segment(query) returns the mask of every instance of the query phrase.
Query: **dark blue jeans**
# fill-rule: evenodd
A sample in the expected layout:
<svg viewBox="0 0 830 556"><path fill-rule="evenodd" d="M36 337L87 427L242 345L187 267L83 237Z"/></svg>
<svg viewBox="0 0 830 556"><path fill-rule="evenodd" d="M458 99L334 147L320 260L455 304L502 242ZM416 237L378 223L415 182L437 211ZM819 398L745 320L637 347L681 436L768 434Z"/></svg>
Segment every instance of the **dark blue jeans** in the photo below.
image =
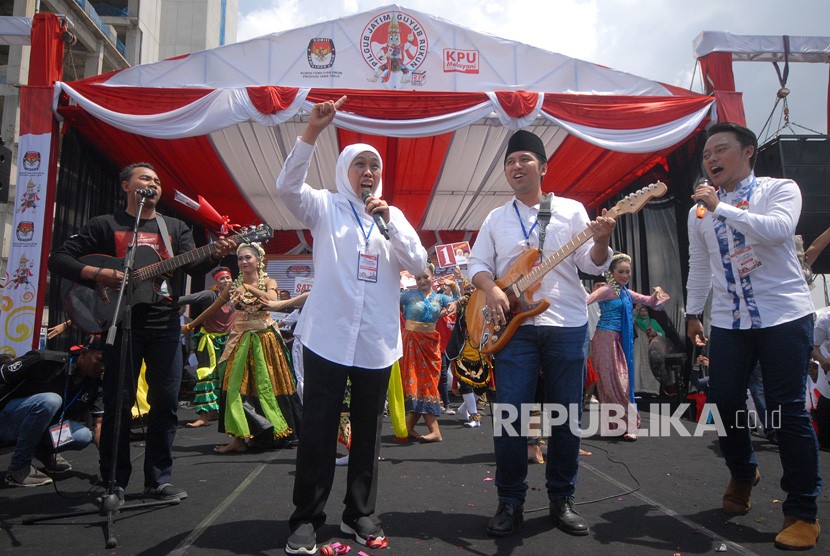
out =
<svg viewBox="0 0 830 556"><path fill-rule="evenodd" d="M155 487L172 481L172 469L173 461L172 448L178 422L177 411L182 372L182 353L180 347L180 333L179 329L159 330L146 330L132 329L132 369L130 365L129 352L125 372L120 428L118 432L118 459L116 467L115 484L126 489L131 473L130 446L131 409L135 400L138 379L142 361L146 364L147 401L150 406L147 418L146 443L144 465L144 487ZM112 447L115 434L115 420L118 377L123 331L119 329L114 346L104 350L105 371L103 380L105 413L103 417L100 447L100 471L105 484L110 481L112 466Z"/></svg>
<svg viewBox="0 0 830 556"><path fill-rule="evenodd" d="M739 481L750 482L756 473L757 461L752 447L746 412L746 394L749 375L759 361L763 378L763 389L768 411L780 411L781 425L778 431L779 453L783 469L781 488L788 494L782 508L785 515L812 521L817 517L816 498L822 491L822 482L818 472L818 443L805 407L805 391L807 366L813 345L813 314L780 325L756 330L734 330L712 327L710 335L709 358L710 362L709 401L716 404L727 434L719 439L720 448L733 478Z"/></svg>
<svg viewBox="0 0 830 556"><path fill-rule="evenodd" d="M9 464L9 469L19 470L29 466L39 444L45 435L54 416L64 402L59 394L48 392L10 400L0 411L0 439L4 442L15 443L15 448Z"/></svg>
<svg viewBox="0 0 830 556"><path fill-rule="evenodd" d="M513 405L522 415L521 404L534 404L537 382L541 373L544 384L544 403L577 407L577 412L569 412L567 422L542 433L550 432L547 452L546 485L550 500L573 496L577 478L580 437L571 430L580 428L586 355L587 325L576 327L565 327L524 325L519 327L514 336L501 351L496 354L494 369L498 404L494 408L494 415L503 405ZM494 435L496 463L496 483L499 501L512 505L524 504L527 487L525 481L528 467L527 448L527 436ZM515 430L520 431L518 422Z"/></svg>

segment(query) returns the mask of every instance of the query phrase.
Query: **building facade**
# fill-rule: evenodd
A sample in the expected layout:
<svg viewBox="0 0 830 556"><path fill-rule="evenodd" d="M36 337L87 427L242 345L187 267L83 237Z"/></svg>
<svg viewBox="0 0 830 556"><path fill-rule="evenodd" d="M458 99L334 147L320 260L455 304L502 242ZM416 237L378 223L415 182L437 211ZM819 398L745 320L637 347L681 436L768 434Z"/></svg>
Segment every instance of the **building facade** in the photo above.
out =
<svg viewBox="0 0 830 556"><path fill-rule="evenodd" d="M68 31L64 38L66 45L63 63L63 81L71 81L235 42L238 13L238 0L1 0L0 17L32 18L37 12L52 12L66 19ZM18 40L6 40L0 35L0 105L2 112L0 123L0 254L0 277L5 275L13 216L17 169L17 146L19 138L19 87L28 83L30 47Z"/></svg>

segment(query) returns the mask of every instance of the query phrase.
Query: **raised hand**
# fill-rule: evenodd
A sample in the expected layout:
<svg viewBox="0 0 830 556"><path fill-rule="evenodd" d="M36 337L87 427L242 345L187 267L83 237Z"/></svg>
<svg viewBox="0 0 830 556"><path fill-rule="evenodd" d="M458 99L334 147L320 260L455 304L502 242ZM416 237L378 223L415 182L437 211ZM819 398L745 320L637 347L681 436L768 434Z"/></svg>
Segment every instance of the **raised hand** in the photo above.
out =
<svg viewBox="0 0 830 556"><path fill-rule="evenodd" d="M661 286L655 286L653 289L654 294L656 295L656 299L661 303L667 302L670 298L669 294L662 290Z"/></svg>
<svg viewBox="0 0 830 556"><path fill-rule="evenodd" d="M313 145L319 135L333 120L339 108L345 103L347 96L344 95L336 101L331 100L315 104L310 112L308 122L301 138L306 143Z"/></svg>

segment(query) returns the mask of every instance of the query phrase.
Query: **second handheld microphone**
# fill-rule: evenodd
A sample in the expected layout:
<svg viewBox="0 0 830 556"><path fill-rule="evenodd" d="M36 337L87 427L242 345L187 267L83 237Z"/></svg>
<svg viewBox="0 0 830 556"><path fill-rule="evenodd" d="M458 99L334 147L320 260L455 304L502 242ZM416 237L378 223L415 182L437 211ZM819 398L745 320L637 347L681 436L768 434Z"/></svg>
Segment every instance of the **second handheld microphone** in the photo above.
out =
<svg viewBox="0 0 830 556"><path fill-rule="evenodd" d="M704 201L700 200L697 201L696 216L699 219L703 219L707 211L707 207ZM711 185L711 181L706 177L702 177L697 181L696 186L703 185Z"/></svg>

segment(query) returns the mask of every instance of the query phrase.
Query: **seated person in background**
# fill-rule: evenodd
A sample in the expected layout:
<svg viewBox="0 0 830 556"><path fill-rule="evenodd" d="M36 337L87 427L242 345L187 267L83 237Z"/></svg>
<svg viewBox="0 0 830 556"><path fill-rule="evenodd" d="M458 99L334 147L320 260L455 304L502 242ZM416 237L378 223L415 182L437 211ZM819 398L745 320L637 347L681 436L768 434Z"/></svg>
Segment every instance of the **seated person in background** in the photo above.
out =
<svg viewBox="0 0 830 556"><path fill-rule="evenodd" d="M678 380L682 377L678 376L685 358L680 353L681 351L674 339L678 336L673 329L668 334L646 305L636 305L635 310L635 332L637 336L636 345L646 345L645 354L641 352L635 355L645 355L647 360L643 362L660 385L660 394L671 396L677 395ZM664 322L670 324L663 313Z"/></svg>
<svg viewBox="0 0 830 556"><path fill-rule="evenodd" d="M694 358L694 360L690 376L690 386L694 388L694 390L706 394L708 391L708 373L709 359L705 354L701 353Z"/></svg>
<svg viewBox="0 0 830 556"><path fill-rule="evenodd" d="M43 350L33 350L18 358L0 363L0 441L16 444L5 479L6 485L30 487L49 484L53 480L31 466L33 456L43 463L47 473L58 473L70 470L72 466L57 453L70 449L81 450L93 441L98 445L103 411L101 378L104 370L101 338L95 337L88 345L74 347L69 353Z"/></svg>

